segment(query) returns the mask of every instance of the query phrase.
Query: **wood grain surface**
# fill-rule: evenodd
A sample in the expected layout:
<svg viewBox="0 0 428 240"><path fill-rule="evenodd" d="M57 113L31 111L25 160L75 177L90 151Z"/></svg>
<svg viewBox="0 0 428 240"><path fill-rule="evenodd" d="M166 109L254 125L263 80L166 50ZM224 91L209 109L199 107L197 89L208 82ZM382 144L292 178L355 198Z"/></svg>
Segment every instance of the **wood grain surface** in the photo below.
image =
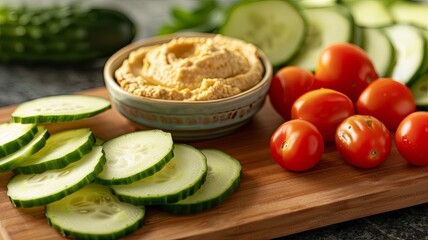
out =
<svg viewBox="0 0 428 240"><path fill-rule="evenodd" d="M357 169L345 163L332 146L327 146L320 164L310 171L303 173L294 173L283 170L273 162L269 152L269 137L282 122L281 118L271 107L267 100L261 111L246 125L230 135L206 141L187 143L200 148L217 148L229 153L240 161L243 167L243 176L240 188L220 206L198 214L182 216L174 216L153 207L147 208L144 225L124 239L176 239L180 238L193 239L267 239L291 234L332 224L427 202L428 198L428 169L408 165L399 155L394 145L390 157L381 166L370 170ZM17 209L12 206L6 194L6 184L12 173L0 173L0 239L60 239L61 235L48 225L44 213L44 208ZM80 127L90 127L95 135L106 140L137 129L113 108L95 117L70 123L47 125L48 129L53 132ZM8 121L14 106L0 108L0 122ZM85 94L109 97L104 87L83 92Z"/></svg>

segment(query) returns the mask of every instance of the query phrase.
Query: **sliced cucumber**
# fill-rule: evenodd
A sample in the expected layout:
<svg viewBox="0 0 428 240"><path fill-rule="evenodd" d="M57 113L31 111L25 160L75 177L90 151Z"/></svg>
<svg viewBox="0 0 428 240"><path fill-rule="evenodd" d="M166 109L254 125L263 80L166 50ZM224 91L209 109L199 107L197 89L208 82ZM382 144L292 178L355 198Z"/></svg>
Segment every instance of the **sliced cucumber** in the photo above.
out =
<svg viewBox="0 0 428 240"><path fill-rule="evenodd" d="M299 2L305 7L322 7L335 5L337 2L337 0L300 0Z"/></svg>
<svg viewBox="0 0 428 240"><path fill-rule="evenodd" d="M318 57L321 51L328 46L335 43L344 42L352 42L354 33L354 23L352 17L347 9L339 5L329 6L331 7L310 8L306 8L305 12L308 17L309 27L309 32L304 45L298 55L291 61L290 65L293 65L301 67L310 71L315 71Z"/></svg>
<svg viewBox="0 0 428 240"><path fill-rule="evenodd" d="M362 29L364 37L363 48L367 53L372 61L377 72L379 77L385 77L390 76L393 69L395 65L396 58L395 53L395 49L389 37L385 34L383 30L378 28L364 28Z"/></svg>
<svg viewBox="0 0 428 240"><path fill-rule="evenodd" d="M207 172L207 168L206 157L197 149L189 145L181 144L175 144L174 151L174 157L158 172L151 176L128 185L115 185L111 187L114 193L118 196L120 200L137 205L156 205L176 202L185 198L195 193L201 186L205 180Z"/></svg>
<svg viewBox="0 0 428 240"><path fill-rule="evenodd" d="M7 183L7 193L12 203L15 207L27 207L42 206L58 200L80 189L95 179L103 167L105 160L101 146L94 146L92 151L80 160L71 164L64 168L60 169L50 170L37 174L22 174L16 175Z"/></svg>
<svg viewBox="0 0 428 240"><path fill-rule="evenodd" d="M411 85L413 81L425 71L426 67L428 48L427 40L423 34L422 30L412 25L401 24L397 24L385 28L386 33L392 42L397 54L397 61L392 73L391 77L395 80L404 84Z"/></svg>
<svg viewBox="0 0 428 240"><path fill-rule="evenodd" d="M14 170L15 173L25 173L23 174L40 173L47 170L64 168L71 163L81 159L86 154L90 152L95 142L95 138L90 129L88 128L84 128L80 129L74 129L56 133L51 135L51 137L47 140L46 144L40 151L26 159L21 165Z"/></svg>
<svg viewBox="0 0 428 240"><path fill-rule="evenodd" d="M350 10L354 18L355 22L358 26L367 27L381 27L390 25L394 23L394 20L387 6L388 2L383 0L359 0L357 1L346 1L345 4Z"/></svg>
<svg viewBox="0 0 428 240"><path fill-rule="evenodd" d="M95 183L91 183L83 188L67 196L56 202L50 204L46 206L46 216L48 219L48 223L64 236L81 239L117 239L134 231L143 224L143 219L145 215L145 211L144 207L138 207L128 203L120 202L110 191L107 187Z"/></svg>
<svg viewBox="0 0 428 240"><path fill-rule="evenodd" d="M21 148L17 151L2 158L0 158L0 172L3 172L12 170L18 166L29 157L37 152L45 146L46 142L50 135L46 128L42 126L37 126L37 133L29 143Z"/></svg>
<svg viewBox="0 0 428 240"><path fill-rule="evenodd" d="M105 141L106 140L97 137L95 138L96 140L94 144L95 145L101 146Z"/></svg>
<svg viewBox="0 0 428 240"><path fill-rule="evenodd" d="M7 123L2 123L0 126L0 158L1 158L10 154L17 151L24 146L29 143L37 132L37 126L34 124Z"/></svg>
<svg viewBox="0 0 428 240"><path fill-rule="evenodd" d="M94 96L72 95L59 95L57 96L43 97L20 104L12 114L12 119L14 122L27 123L43 123L66 122L85 118L93 116L110 108L110 102L106 99Z"/></svg>
<svg viewBox="0 0 428 240"><path fill-rule="evenodd" d="M425 73L412 84L410 88L417 106L420 109L424 110L428 110L428 73Z"/></svg>
<svg viewBox="0 0 428 240"><path fill-rule="evenodd" d="M428 5L416 2L406 1L395 1L390 5L390 10L396 22L407 23L413 24L425 29L428 30Z"/></svg>
<svg viewBox="0 0 428 240"><path fill-rule="evenodd" d="M125 134L104 143L103 147L107 161L103 170L98 176L96 181L105 185L112 185L129 184L154 174L164 167L165 164L168 163L173 156L173 142L171 134L160 130L144 130Z"/></svg>
<svg viewBox="0 0 428 240"><path fill-rule="evenodd" d="M206 156L208 167L208 174L205 182L199 190L194 194L186 198L175 203L163 205L166 210L174 214L187 214L199 212L216 206L221 203L239 187L240 183L242 168L240 162L231 156L219 150L213 149L201 149L202 153Z"/></svg>
<svg viewBox="0 0 428 240"><path fill-rule="evenodd" d="M306 35L308 29L306 19L299 6L292 1L274 0L267 0L265 1L244 1L233 6L225 22L219 31L221 34L241 39L254 44L260 48L267 56L271 60L272 65L277 66L284 65L293 58L304 42Z"/></svg>

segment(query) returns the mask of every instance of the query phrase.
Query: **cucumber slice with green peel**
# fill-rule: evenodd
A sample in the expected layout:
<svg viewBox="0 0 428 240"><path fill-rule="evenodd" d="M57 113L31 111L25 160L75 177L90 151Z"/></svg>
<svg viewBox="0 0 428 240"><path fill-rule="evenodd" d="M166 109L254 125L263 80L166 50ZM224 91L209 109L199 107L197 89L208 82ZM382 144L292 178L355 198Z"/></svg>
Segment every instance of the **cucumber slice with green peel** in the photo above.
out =
<svg viewBox="0 0 428 240"><path fill-rule="evenodd" d="M356 26L354 23L354 36L352 42L354 44L360 47L362 47L364 42L364 34L363 27Z"/></svg>
<svg viewBox="0 0 428 240"><path fill-rule="evenodd" d="M392 15L396 22L413 24L424 29L428 30L428 4L424 4L416 2L406 1L393 1L390 7L390 11Z"/></svg>
<svg viewBox="0 0 428 240"><path fill-rule="evenodd" d="M264 1L244 1L233 6L229 13L225 22L218 32L224 35L238 38L256 45L265 53L270 60L273 66L279 66L284 65L294 57L304 43L308 28L306 18L303 14L301 7L292 1L274 0L268 0Z"/></svg>
<svg viewBox="0 0 428 240"><path fill-rule="evenodd" d="M404 84L411 85L413 81L417 79L426 69L428 56L428 44L426 39L422 30L412 25L402 24L396 24L384 28L385 32L391 41L396 51L397 57L397 61L392 71L391 78Z"/></svg>
<svg viewBox="0 0 428 240"><path fill-rule="evenodd" d="M59 132L51 135L46 144L40 151L29 157L19 166L13 171L16 173L25 173L23 174L40 173L47 170L63 168L75 161L80 160L83 156L91 151L96 139L89 128L82 128L80 129L75 129Z"/></svg>
<svg viewBox="0 0 428 240"><path fill-rule="evenodd" d="M12 114L12 118L13 122L26 123L46 123L67 122L90 117L100 113L110 108L111 106L110 102L106 99L100 97L79 95L58 95L56 96L43 97L20 104Z"/></svg>
<svg viewBox="0 0 428 240"><path fill-rule="evenodd" d="M29 157L37 152L45 146L47 139L51 136L46 128L42 126L37 126L37 133L29 143L21 148L17 151L4 157L0 158L0 172L4 172L12 170L19 166L19 165Z"/></svg>
<svg viewBox="0 0 428 240"><path fill-rule="evenodd" d="M95 138L96 140L94 144L95 145L101 146L105 141L106 140L96 137Z"/></svg>
<svg viewBox="0 0 428 240"><path fill-rule="evenodd" d="M159 130L145 130L125 134L105 142L103 147L107 161L103 171L97 177L96 181L104 185L118 185L129 184L152 175L162 169L166 163L168 163L173 156L173 141L171 133L166 132Z"/></svg>
<svg viewBox="0 0 428 240"><path fill-rule="evenodd" d="M164 209L173 214L189 214L203 211L216 206L223 202L228 197L239 187L241 178L242 170L240 162L231 156L219 150L213 149L202 149L201 151L207 157L208 172L206 180L200 189L194 194L186 198L175 203L167 204L163 205Z"/></svg>
<svg viewBox="0 0 428 240"><path fill-rule="evenodd" d="M136 182L126 185L115 185L111 186L114 194L118 196L120 200L141 206L148 205L158 205L176 202L185 198L195 193L201 187L205 180L207 173L207 168L206 157L197 149L189 145L181 144L175 144L174 149L174 157L158 172L153 175Z"/></svg>
<svg viewBox="0 0 428 240"><path fill-rule="evenodd" d="M42 173L36 174L22 174L16 175L7 183L7 193L12 204L16 207L26 207L43 206L58 200L80 189L89 183L92 182L102 169L105 162L103 151L101 146L94 146L92 151L86 155L80 160L73 163L64 168L60 169L48 170Z"/></svg>
<svg viewBox="0 0 428 240"><path fill-rule="evenodd" d="M46 206L46 215L49 224L64 236L79 239L118 239L134 231L142 225L145 214L145 207L138 207L128 203L120 202L110 191L108 187L94 183L90 183L83 188L57 201Z"/></svg>
<svg viewBox="0 0 428 240"><path fill-rule="evenodd" d="M378 28L362 28L363 33L364 37L364 41L362 46L369 56L373 63L377 73L378 73L379 77L386 77L390 76L393 69L395 65L396 57L395 53L395 49L389 37L385 34L383 30Z"/></svg>
<svg viewBox="0 0 428 240"><path fill-rule="evenodd" d="M388 1L380 0L359 0L357 1L345 1L345 5L349 8L354 18L355 22L358 26L365 27L371 27L373 28L386 26L394 24L394 19L391 14L388 8Z"/></svg>
<svg viewBox="0 0 428 240"><path fill-rule="evenodd" d="M329 6L331 7L308 8L304 9L309 23L309 31L305 43L297 56L291 61L290 65L293 65L301 67L310 71L315 71L319 54L326 47L333 44L343 42L352 42L354 33L354 23L352 17L347 9L339 5Z"/></svg>
<svg viewBox="0 0 428 240"><path fill-rule="evenodd" d="M425 73L412 84L410 88L414 98L416 104L419 109L424 110L428 110L428 73Z"/></svg>
<svg viewBox="0 0 428 240"><path fill-rule="evenodd" d="M7 122L9 123L4 123L0 124L0 158L1 158L10 154L17 151L31 141L38 130L36 124L29 124L11 123Z"/></svg>

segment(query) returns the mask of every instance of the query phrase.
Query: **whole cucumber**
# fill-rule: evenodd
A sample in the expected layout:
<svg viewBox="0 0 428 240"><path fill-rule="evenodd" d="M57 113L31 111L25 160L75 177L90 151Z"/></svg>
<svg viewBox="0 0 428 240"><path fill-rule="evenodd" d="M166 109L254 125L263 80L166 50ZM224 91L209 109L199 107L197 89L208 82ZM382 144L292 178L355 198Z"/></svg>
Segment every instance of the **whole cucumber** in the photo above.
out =
<svg viewBox="0 0 428 240"><path fill-rule="evenodd" d="M27 6L0 6L0 61L15 62L44 62L65 63L87 61L109 56L116 51L131 42L134 38L136 34L136 27L132 20L118 10L86 7L72 5L70 6L56 6L39 8Z"/></svg>

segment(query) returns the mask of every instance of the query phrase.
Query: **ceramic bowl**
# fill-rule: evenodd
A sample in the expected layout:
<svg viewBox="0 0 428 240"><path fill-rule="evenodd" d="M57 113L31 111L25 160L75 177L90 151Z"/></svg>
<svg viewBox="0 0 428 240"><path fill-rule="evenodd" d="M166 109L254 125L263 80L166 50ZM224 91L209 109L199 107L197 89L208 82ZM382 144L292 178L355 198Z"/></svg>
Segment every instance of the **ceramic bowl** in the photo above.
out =
<svg viewBox="0 0 428 240"><path fill-rule="evenodd" d="M214 138L230 133L247 123L261 108L265 100L272 78L272 67L267 57L260 50L260 58L264 66L264 75L260 82L250 89L237 95L230 97L216 100L200 101L187 101L163 100L137 96L127 92L119 86L114 77L114 73L128 56L130 52L141 47L165 43L178 36L183 37L192 37L196 36L209 37L213 37L214 34L188 33L164 36L160 36L144 39L124 47L109 58L104 67L104 78L106 87L116 110L132 122L143 128L151 128L160 129L170 132L175 140L198 140Z"/></svg>

